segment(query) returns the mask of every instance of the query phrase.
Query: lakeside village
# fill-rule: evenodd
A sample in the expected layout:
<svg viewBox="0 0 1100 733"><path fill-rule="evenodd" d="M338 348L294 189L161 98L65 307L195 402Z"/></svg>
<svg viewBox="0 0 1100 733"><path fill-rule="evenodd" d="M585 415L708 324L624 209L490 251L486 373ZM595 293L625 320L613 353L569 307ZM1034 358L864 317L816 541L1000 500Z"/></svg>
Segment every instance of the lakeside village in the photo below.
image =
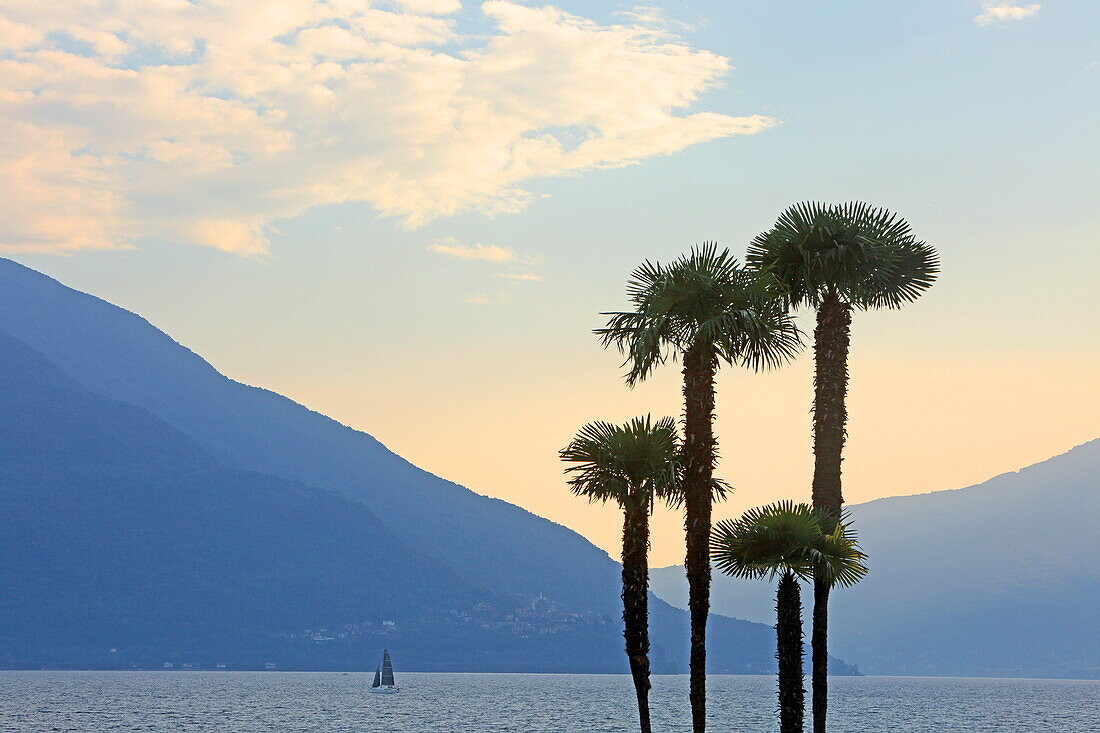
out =
<svg viewBox="0 0 1100 733"><path fill-rule="evenodd" d="M526 605L509 611L502 610L489 603L481 602L467 609L452 609L446 617L433 621L366 620L333 628L323 627L281 634L282 638L293 640L311 640L321 643L370 635L417 631L424 626L470 626L488 630L502 631L523 638L539 635L561 633L596 626L604 626L618 621L609 615L603 614L566 612L559 609L556 603L541 593Z"/></svg>
<svg viewBox="0 0 1100 733"><path fill-rule="evenodd" d="M387 619L365 620L337 625L326 625L279 633L276 637L295 644L308 643L315 646L350 644L397 635L422 636L445 630L475 629L510 635L521 638L582 632L619 623L619 619L607 614L581 613L560 610L556 603L540 593L525 605L512 608L500 608L484 601L465 608L453 609L446 613L429 619ZM166 661L158 666L165 670L229 669L235 666L219 663L209 666L194 662ZM257 668L276 670L281 666L274 662L267 662Z"/></svg>

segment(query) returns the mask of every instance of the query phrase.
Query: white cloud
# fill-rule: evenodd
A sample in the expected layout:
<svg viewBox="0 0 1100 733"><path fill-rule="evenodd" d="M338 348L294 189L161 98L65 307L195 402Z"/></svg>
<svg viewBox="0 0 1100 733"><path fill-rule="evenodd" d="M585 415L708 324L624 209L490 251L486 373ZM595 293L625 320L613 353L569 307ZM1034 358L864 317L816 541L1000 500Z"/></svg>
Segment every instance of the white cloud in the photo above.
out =
<svg viewBox="0 0 1100 733"><path fill-rule="evenodd" d="M516 281L524 281L541 282L545 280L543 276L533 273L496 273L495 277Z"/></svg>
<svg viewBox="0 0 1100 733"><path fill-rule="evenodd" d="M478 294L465 298L462 302L479 305L484 305L491 304L495 302L491 295L484 294Z"/></svg>
<svg viewBox="0 0 1100 733"><path fill-rule="evenodd" d="M982 12L975 18L975 22L980 25L987 25L997 22L1004 22L1012 20L1019 20L1036 15L1041 10L1042 5L1038 3L1026 5L1017 4L1007 0L982 3Z"/></svg>
<svg viewBox="0 0 1100 733"><path fill-rule="evenodd" d="M536 265L541 258L525 258L521 263L518 256L513 250L497 245L487 245L479 243L464 246L455 237L446 237L429 244L427 250L464 260L500 263L512 262L526 266ZM523 272L502 272L494 273L494 277L516 282L542 282L546 278L534 272L527 271ZM482 304L498 302L483 293L467 299L463 302Z"/></svg>
<svg viewBox="0 0 1100 733"><path fill-rule="evenodd" d="M0 15L0 48L16 50L28 47L40 42L44 36L41 32L27 25L14 22Z"/></svg>
<svg viewBox="0 0 1100 733"><path fill-rule="evenodd" d="M448 14L456 12L461 9L461 4L460 0L396 0L397 4L409 11L414 13L437 14Z"/></svg>
<svg viewBox="0 0 1100 733"><path fill-rule="evenodd" d="M0 0L0 249L58 251L130 246L144 236L196 243L242 253L264 252L274 222L322 205L361 201L411 227L462 212L505 213L521 211L536 195L525 186L533 179L624 166L721 137L759 132L773 124L769 118L686 111L730 70L726 58L691 47L660 29L629 25L601 25L557 10L494 0L479 5L495 30L487 35L461 35L455 22L458 0L405 0L374 6L366 0L269 0L260 12L247 0L73 0L46 3Z"/></svg>
<svg viewBox="0 0 1100 733"><path fill-rule="evenodd" d="M638 26L651 28L664 31L675 30L694 30L698 26L676 19L670 18L664 9L658 6L643 4L636 4L632 9L625 11L620 11L618 15Z"/></svg>
<svg viewBox="0 0 1100 733"><path fill-rule="evenodd" d="M479 243L471 245L462 245L453 238L448 237L437 241L429 245L428 249L438 253L465 260L477 260L495 262L509 262L516 260L516 254L510 249L496 245L486 245Z"/></svg>

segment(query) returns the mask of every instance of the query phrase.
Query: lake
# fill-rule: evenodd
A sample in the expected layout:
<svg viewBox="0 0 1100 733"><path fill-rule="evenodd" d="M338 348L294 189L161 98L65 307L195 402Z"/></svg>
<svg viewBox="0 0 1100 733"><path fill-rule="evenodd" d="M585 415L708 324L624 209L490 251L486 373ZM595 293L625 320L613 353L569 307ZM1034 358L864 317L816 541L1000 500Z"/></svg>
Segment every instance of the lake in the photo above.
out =
<svg viewBox="0 0 1100 733"><path fill-rule="evenodd" d="M632 687L626 675L397 674L402 691L394 695L369 695L370 674L270 672L118 672L0 671L0 730L5 733L143 731L254 733L262 731L294 732L481 733L576 731L582 733L624 733L635 729ZM865 677L833 679L832 729L838 733L926 732L1023 733L1097 733L1100 729L1100 681ZM711 728L717 733L777 730L773 678L761 676L712 676L709 683ZM651 698L655 731L690 731L686 676L656 676Z"/></svg>

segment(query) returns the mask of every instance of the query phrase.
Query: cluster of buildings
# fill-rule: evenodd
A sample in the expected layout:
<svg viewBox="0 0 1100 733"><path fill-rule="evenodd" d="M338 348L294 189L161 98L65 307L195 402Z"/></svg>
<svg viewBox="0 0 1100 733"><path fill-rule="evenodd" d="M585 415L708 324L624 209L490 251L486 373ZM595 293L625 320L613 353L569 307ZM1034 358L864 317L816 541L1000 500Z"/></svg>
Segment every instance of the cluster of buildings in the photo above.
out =
<svg viewBox="0 0 1100 733"><path fill-rule="evenodd" d="M540 594L525 605L509 609L502 609L488 603L478 603L468 608L451 610L448 616L431 622L416 622L388 620L372 621L368 620L331 627L310 628L281 634L282 638L294 640L310 640L321 643L396 632L414 632L423 626L465 626L502 631L520 636L562 633L584 627L613 624L615 620L606 615L563 611L551 600Z"/></svg>
<svg viewBox="0 0 1100 733"><path fill-rule="evenodd" d="M540 594L526 605L507 612L501 612L490 604L480 603L469 610L454 610L451 614L464 624L475 624L481 628L502 630L521 636L567 632L583 626L610 624L612 620L609 616L587 613L561 611L553 601Z"/></svg>
<svg viewBox="0 0 1100 733"><path fill-rule="evenodd" d="M310 640L318 642L322 642L353 638L371 634L387 634L398 630L397 622L393 620L387 620L375 621L366 620L359 622L346 624L331 629L327 627L309 628L300 631L281 634L281 638L300 640Z"/></svg>

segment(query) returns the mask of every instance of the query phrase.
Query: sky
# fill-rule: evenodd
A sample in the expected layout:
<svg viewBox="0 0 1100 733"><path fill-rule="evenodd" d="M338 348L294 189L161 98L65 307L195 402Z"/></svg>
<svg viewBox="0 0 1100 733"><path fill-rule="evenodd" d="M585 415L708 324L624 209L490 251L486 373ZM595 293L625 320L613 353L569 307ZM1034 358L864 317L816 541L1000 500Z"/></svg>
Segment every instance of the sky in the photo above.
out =
<svg viewBox="0 0 1100 733"><path fill-rule="evenodd" d="M571 527L616 556L621 527L614 508L587 505L566 491L556 453L585 421L680 414L678 368L672 364L632 391L622 383L620 359L591 337L602 312L625 306L625 278L644 258L666 260L707 239L738 253L788 205L801 200L866 200L901 213L942 256L942 276L934 289L904 310L855 314L844 491L848 502L970 485L1100 437L1100 352L1095 274L1100 266L1100 4L1090 0L881 2L708 1L654 3L437 0L269 2L262 13L244 0L75 0L59 3L0 2L0 253L142 315L237 380L273 389L373 436L428 470ZM719 473L737 488L716 519L778 498L809 498L812 360L807 353L783 370L762 374L727 367L718 384ZM653 565L682 560L681 520L663 510L654 518Z"/></svg>

